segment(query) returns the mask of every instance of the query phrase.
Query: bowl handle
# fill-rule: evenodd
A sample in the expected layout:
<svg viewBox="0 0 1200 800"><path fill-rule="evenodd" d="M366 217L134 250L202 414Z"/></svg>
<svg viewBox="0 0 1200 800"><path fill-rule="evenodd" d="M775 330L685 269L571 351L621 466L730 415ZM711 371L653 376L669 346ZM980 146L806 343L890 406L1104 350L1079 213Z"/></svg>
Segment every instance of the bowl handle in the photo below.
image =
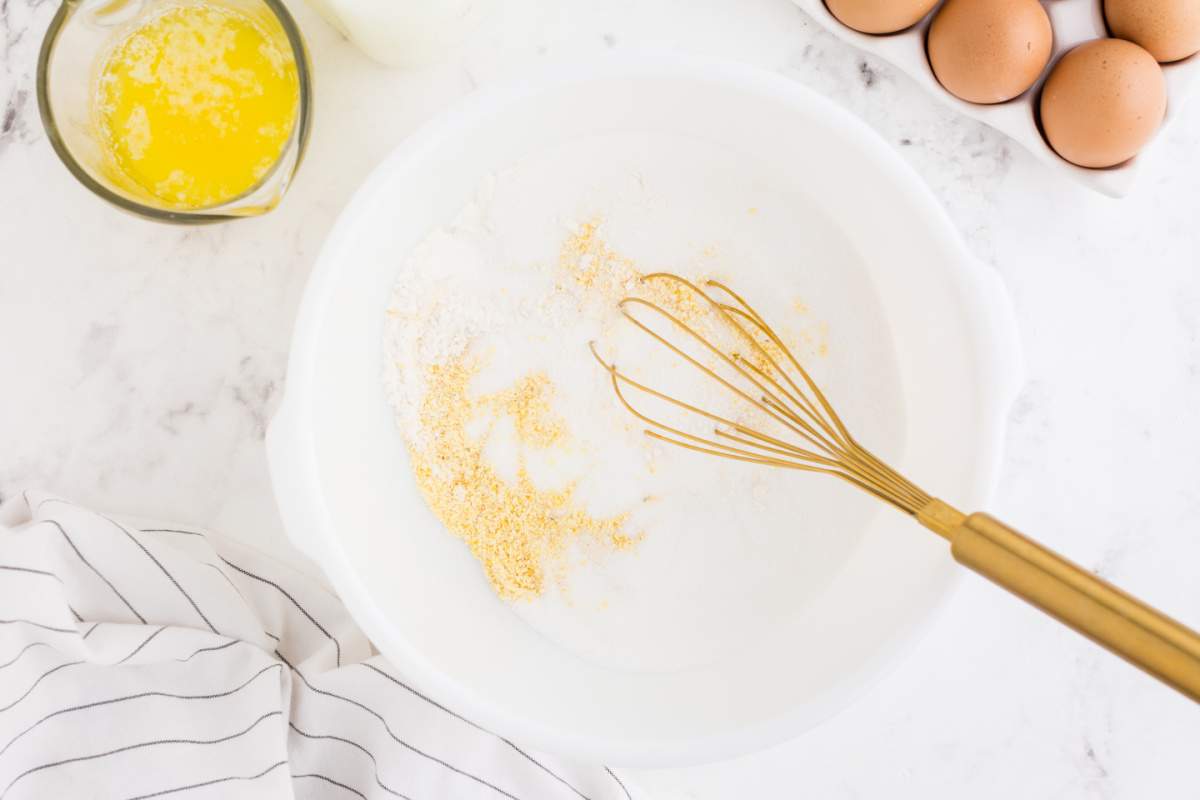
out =
<svg viewBox="0 0 1200 800"><path fill-rule="evenodd" d="M318 493L311 466L315 463L310 440L299 423L299 414L296 403L286 396L268 426L265 441L270 478L277 507L288 537L295 546L309 558L320 565L324 550L320 543L319 526L311 516L301 513L298 509L308 504L295 502L305 496L317 497Z"/></svg>
<svg viewBox="0 0 1200 800"><path fill-rule="evenodd" d="M1024 384L1025 376L1024 363L1016 319L1008 289L997 270L975 258L973 272L979 282L981 302L976 312L983 323L982 327L987 340L979 351L991 354L994 361L991 396L997 400L1002 414L1008 414Z"/></svg>

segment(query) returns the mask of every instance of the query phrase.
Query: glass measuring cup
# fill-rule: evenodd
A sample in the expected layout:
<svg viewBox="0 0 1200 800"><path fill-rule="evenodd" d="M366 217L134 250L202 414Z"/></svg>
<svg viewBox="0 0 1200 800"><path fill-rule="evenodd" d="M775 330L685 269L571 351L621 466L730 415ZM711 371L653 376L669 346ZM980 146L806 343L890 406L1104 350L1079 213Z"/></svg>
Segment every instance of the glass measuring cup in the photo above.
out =
<svg viewBox="0 0 1200 800"><path fill-rule="evenodd" d="M37 78L38 103L42 121L52 146L69 171L92 192L123 210L154 220L182 224L197 224L258 215L273 209L283 197L301 161L310 131L312 109L311 70L300 31L280 0L206 0L205 5L217 6L245 14L285 53L290 53L295 64L298 87L298 100L292 130L273 166L248 191L217 205L193 209L174 207L127 182L115 180L108 156L98 137L93 111L97 67L120 34L166 8L182 5L181 0L63 0L47 31L40 50Z"/></svg>

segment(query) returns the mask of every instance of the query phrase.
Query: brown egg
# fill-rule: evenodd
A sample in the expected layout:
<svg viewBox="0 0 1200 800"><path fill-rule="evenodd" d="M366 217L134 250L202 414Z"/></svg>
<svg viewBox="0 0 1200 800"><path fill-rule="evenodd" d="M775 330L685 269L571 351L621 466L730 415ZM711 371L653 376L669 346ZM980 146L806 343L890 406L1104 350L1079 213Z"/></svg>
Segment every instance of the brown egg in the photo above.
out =
<svg viewBox="0 0 1200 800"><path fill-rule="evenodd" d="M917 23L936 5L937 0L825 0L828 10L844 25L864 33L875 34L887 34L903 30Z"/></svg>
<svg viewBox="0 0 1200 800"><path fill-rule="evenodd" d="M927 48L930 64L939 82L952 94L970 102L988 104L1004 102L1021 94L1033 85L1050 58L1053 40L1052 24L1038 0L946 0L931 24L928 35Z"/></svg>
<svg viewBox="0 0 1200 800"><path fill-rule="evenodd" d="M1138 45L1120 39L1101 39L1082 44L1065 54L1053 68L1044 85L1040 103L1042 129L1051 147L1063 158L1080 166L1099 168L1119 164L1133 157L1152 136L1161 124L1166 109L1166 85L1162 70L1150 54Z"/></svg>
<svg viewBox="0 0 1200 800"><path fill-rule="evenodd" d="M1200 51L1200 0L1104 0L1104 13L1111 36L1131 41L1143 47L1159 62L1170 62L1186 58Z"/></svg>

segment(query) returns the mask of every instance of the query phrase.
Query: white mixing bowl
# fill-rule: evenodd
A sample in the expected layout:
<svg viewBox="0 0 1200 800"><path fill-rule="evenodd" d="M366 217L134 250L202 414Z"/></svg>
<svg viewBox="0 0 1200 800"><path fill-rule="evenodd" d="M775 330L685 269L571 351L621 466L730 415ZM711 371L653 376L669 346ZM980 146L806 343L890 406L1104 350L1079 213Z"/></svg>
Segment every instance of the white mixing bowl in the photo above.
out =
<svg viewBox="0 0 1200 800"><path fill-rule="evenodd" d="M626 60L554 72L465 102L400 145L358 192L329 237L309 284L297 321L284 400L267 436L271 470L281 512L291 537L324 571L378 649L421 689L479 724L525 744L612 764L660 766L727 757L789 738L844 707L904 651L948 594L956 569L943 542L888 508L870 517L858 548L801 613L783 616L767 635L702 665L670 671L626 671L577 656L537 633L491 593L465 547L444 531L422 502L381 384L383 314L401 257L432 228L452 221L486 176L531 153L598 132L645 132L647 136L694 136L774 165L773 181L806 197L852 244L883 305L903 397L905 453L886 455L918 483L964 509L986 508L996 473L1004 419L1020 383L1016 338L1003 287L992 272L971 258L926 188L890 147L848 113L784 77L739 66L684 61ZM829 480L830 492L851 490Z"/></svg>

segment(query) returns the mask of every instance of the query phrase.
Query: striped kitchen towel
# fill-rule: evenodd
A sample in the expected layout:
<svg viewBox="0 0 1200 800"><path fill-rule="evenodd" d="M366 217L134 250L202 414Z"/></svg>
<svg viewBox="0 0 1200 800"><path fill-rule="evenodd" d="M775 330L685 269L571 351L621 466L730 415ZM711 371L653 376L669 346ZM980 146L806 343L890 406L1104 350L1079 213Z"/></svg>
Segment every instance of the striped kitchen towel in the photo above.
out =
<svg viewBox="0 0 1200 800"><path fill-rule="evenodd" d="M620 778L606 767L570 765L487 732L409 685L356 628L337 598L305 577L225 539L180 528L137 528L50 496L30 492L0 504L0 800L99 798L336 798L633 800Z"/></svg>

